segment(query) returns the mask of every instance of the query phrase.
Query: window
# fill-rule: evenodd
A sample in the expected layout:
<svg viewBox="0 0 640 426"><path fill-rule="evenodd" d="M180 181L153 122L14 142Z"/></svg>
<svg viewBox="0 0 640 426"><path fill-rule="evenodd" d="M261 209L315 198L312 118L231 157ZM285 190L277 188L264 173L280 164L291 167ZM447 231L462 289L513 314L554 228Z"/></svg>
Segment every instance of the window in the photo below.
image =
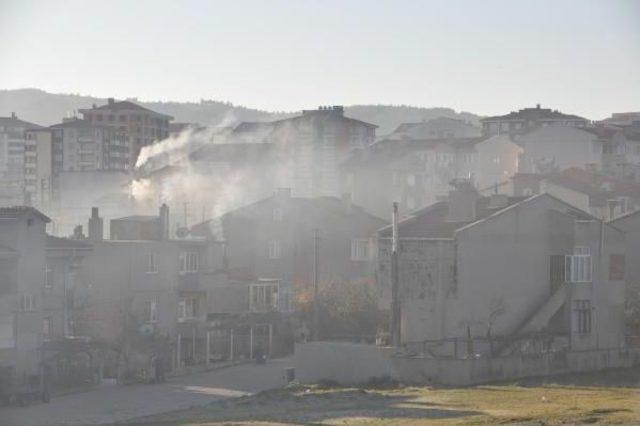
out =
<svg viewBox="0 0 640 426"><path fill-rule="evenodd" d="M283 220L283 211L281 208L277 207L273 209L272 214L273 221L274 221L278 222Z"/></svg>
<svg viewBox="0 0 640 426"><path fill-rule="evenodd" d="M42 332L44 337L47 338L51 336L51 318L47 317L45 318L43 318L43 327Z"/></svg>
<svg viewBox="0 0 640 426"><path fill-rule="evenodd" d="M409 196L408 195L406 203L407 209L407 210L411 210L415 209L415 200L413 197Z"/></svg>
<svg viewBox="0 0 640 426"><path fill-rule="evenodd" d="M157 265L156 253L147 253L147 257L146 272L148 274L153 274L158 272Z"/></svg>
<svg viewBox="0 0 640 426"><path fill-rule="evenodd" d="M35 295L31 294L22 294L20 300L20 310L23 312L28 312L35 311L36 307L36 302Z"/></svg>
<svg viewBox="0 0 640 426"><path fill-rule="evenodd" d="M568 282L578 283L579 282L592 282L592 267L591 256L589 247L582 246L574 247L574 254L566 256L566 269L565 276Z"/></svg>
<svg viewBox="0 0 640 426"><path fill-rule="evenodd" d="M182 252L179 259L180 263L180 273L192 273L198 271L198 252Z"/></svg>
<svg viewBox="0 0 640 426"><path fill-rule="evenodd" d="M611 254L609 257L609 280L614 281L619 281L624 280L625 264L625 256L621 254Z"/></svg>
<svg viewBox="0 0 640 426"><path fill-rule="evenodd" d="M145 309L144 314L145 322L150 323L155 323L157 320L157 310L158 304L157 300L153 299L155 300L150 300L145 302Z"/></svg>
<svg viewBox="0 0 640 426"><path fill-rule="evenodd" d="M178 314L179 320L183 320L192 319L196 318L197 310L197 299L192 297L186 297L180 299L178 305L179 310Z"/></svg>
<svg viewBox="0 0 640 426"><path fill-rule="evenodd" d="M54 284L54 278L53 267L51 264L47 263L45 266L45 281L44 285L45 289L52 289Z"/></svg>
<svg viewBox="0 0 640 426"><path fill-rule="evenodd" d="M280 241L276 240L272 240L268 242L268 255L269 259L280 259L281 257L281 246Z"/></svg>
<svg viewBox="0 0 640 426"><path fill-rule="evenodd" d="M278 311L278 295L279 283L259 283L257 284L252 284L249 289L250 291L250 312L259 312Z"/></svg>
<svg viewBox="0 0 640 426"><path fill-rule="evenodd" d="M574 300L574 307L576 323L576 328L577 333L586 334L591 332L591 315L592 309L590 300Z"/></svg>
<svg viewBox="0 0 640 426"><path fill-rule="evenodd" d="M411 174L410 174L408 175L407 176L407 185L411 187L415 186L416 182L416 179L415 175Z"/></svg>
<svg viewBox="0 0 640 426"><path fill-rule="evenodd" d="M353 239L351 242L351 261L369 261L369 240L365 239Z"/></svg>
<svg viewBox="0 0 640 426"><path fill-rule="evenodd" d="M551 290L554 291L559 287L565 282L565 274L566 270L565 261L565 255L551 255L550 258L550 280Z"/></svg>

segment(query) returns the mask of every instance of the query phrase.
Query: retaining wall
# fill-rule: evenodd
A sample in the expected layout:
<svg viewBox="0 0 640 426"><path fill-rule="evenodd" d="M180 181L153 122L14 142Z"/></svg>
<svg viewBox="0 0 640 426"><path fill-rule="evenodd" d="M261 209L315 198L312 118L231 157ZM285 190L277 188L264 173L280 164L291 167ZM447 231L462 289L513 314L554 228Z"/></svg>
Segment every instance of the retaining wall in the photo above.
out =
<svg viewBox="0 0 640 426"><path fill-rule="evenodd" d="M297 379L303 383L311 383L323 380L329 380L344 384L355 384L364 383L376 378L390 378L406 383L424 384L433 382L450 385L468 385L520 378L570 373L594 371L610 368L627 367L640 364L640 349L604 349L574 352L564 352L531 356L510 356L494 358L460 359L407 358L393 356L393 349L360 344L333 342L311 342L313 343L296 344L294 358Z"/></svg>

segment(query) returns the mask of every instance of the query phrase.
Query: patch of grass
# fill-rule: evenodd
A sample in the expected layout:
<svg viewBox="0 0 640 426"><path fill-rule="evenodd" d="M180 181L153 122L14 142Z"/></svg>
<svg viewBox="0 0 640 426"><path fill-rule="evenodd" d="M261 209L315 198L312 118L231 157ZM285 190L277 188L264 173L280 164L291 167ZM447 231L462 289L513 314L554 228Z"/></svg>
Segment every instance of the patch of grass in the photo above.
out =
<svg viewBox="0 0 640 426"><path fill-rule="evenodd" d="M285 388L231 400L213 402L208 406L143 418L130 424L179 425L187 424L210 425L281 425L285 424L304 425L311 424L372 425L416 425L429 424L462 425L516 424L520 425L601 424L640 424L640 386L627 383L622 387L602 385L610 379L596 376L592 386L582 377L577 386L561 379L542 384L527 383L489 385L461 388L405 387L389 381L375 382L360 388L339 387L335 384L309 385L294 384Z"/></svg>

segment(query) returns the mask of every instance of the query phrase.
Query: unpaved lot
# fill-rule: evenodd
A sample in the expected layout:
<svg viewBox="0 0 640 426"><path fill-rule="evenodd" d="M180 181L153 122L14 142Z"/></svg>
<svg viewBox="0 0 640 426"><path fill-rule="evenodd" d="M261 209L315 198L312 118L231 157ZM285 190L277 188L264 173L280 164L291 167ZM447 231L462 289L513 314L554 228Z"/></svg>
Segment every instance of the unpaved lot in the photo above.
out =
<svg viewBox="0 0 640 426"><path fill-rule="evenodd" d="M389 386L371 386L360 388L344 388L328 386L291 386L285 389L269 391L233 400L217 401L206 406L138 419L127 424L179 425L186 424L209 425L305 425L309 424L344 425L421 425L425 424L464 425L495 424L547 425L566 424L640 424L640 372L636 370L620 370L603 374L557 378L508 384L462 388L440 388Z"/></svg>

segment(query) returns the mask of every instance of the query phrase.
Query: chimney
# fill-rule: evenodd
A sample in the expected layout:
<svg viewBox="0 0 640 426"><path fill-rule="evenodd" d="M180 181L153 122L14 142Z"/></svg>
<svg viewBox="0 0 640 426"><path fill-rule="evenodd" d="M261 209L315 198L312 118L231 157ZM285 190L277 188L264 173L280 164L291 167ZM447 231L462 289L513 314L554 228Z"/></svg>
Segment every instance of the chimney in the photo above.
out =
<svg viewBox="0 0 640 426"><path fill-rule="evenodd" d="M103 240L103 219L99 217L99 211L97 207L92 207L91 212L91 216L88 222L88 238L92 241L99 241Z"/></svg>
<svg viewBox="0 0 640 426"><path fill-rule="evenodd" d="M540 109L541 108L541 104L537 103L539 104L536 104L536 109Z"/></svg>
<svg viewBox="0 0 640 426"><path fill-rule="evenodd" d="M169 217L169 207L164 203L160 206L159 210L160 232L160 236L162 240L168 240L170 232Z"/></svg>
<svg viewBox="0 0 640 426"><path fill-rule="evenodd" d="M17 119L17 116L15 112L12 112L11 115L11 119Z"/></svg>
<svg viewBox="0 0 640 426"><path fill-rule="evenodd" d="M476 202L480 195L468 179L458 178L460 179L455 179L450 182L454 189L449 192L448 203L448 213L447 220L454 222L467 222L475 220L476 216Z"/></svg>
<svg viewBox="0 0 640 426"><path fill-rule="evenodd" d="M114 98L108 98L108 105L113 105L114 103Z"/></svg>

